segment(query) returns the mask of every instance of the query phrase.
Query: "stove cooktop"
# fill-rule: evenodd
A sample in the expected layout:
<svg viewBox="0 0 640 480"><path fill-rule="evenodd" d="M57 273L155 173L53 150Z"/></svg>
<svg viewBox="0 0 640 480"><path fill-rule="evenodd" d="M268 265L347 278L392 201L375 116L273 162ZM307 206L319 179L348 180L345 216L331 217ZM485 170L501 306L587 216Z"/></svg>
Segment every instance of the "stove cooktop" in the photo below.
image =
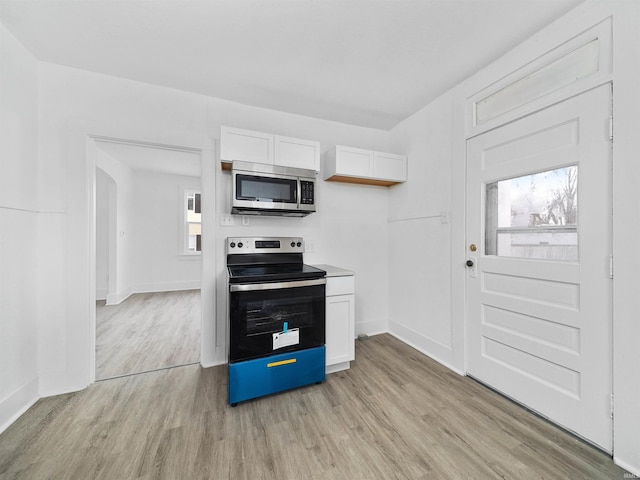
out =
<svg viewBox="0 0 640 480"><path fill-rule="evenodd" d="M326 271L304 264L278 264L256 265L249 264L247 265L228 265L229 277L229 283L266 282L287 280L312 279L321 278L326 275Z"/></svg>

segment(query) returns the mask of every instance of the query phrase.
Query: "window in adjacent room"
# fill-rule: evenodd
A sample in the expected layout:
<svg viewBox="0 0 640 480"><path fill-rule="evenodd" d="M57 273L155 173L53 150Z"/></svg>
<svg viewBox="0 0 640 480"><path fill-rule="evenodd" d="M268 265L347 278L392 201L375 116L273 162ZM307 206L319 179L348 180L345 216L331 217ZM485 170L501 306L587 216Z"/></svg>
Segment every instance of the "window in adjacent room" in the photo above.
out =
<svg viewBox="0 0 640 480"><path fill-rule="evenodd" d="M185 235L184 248L184 254L199 254L201 251L201 193L197 191L185 191L184 200L185 198L185 213L184 217L185 221L184 231Z"/></svg>

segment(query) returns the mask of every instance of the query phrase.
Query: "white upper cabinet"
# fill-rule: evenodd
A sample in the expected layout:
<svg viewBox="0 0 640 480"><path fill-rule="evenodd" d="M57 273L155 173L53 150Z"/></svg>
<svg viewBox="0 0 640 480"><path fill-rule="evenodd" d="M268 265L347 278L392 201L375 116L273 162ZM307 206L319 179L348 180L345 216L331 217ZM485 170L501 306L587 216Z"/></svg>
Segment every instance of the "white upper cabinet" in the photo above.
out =
<svg viewBox="0 0 640 480"><path fill-rule="evenodd" d="M407 158L405 155L401 155L379 152L374 152L374 164L373 169L374 177L399 182L405 182L407 179Z"/></svg>
<svg viewBox="0 0 640 480"><path fill-rule="evenodd" d="M335 146L335 148L328 151L324 157L324 179L333 181L388 186L407 181L407 156L373 151L358 148L342 146Z"/></svg>
<svg viewBox="0 0 640 480"><path fill-rule="evenodd" d="M373 162L374 156L372 151L352 147L336 146L336 151L334 156L335 162L335 174L346 175L356 177L371 177L373 170Z"/></svg>
<svg viewBox="0 0 640 480"><path fill-rule="evenodd" d="M319 142L275 135L274 138L274 160L277 165L291 167L311 169L317 172L320 168L320 146Z"/></svg>
<svg viewBox="0 0 640 480"><path fill-rule="evenodd" d="M274 142L273 135L252 131L222 126L221 128L220 149L221 160L230 162L234 160L238 160L268 164L274 164Z"/></svg>
<svg viewBox="0 0 640 480"><path fill-rule="evenodd" d="M319 142L275 135L230 127L222 126L220 140L220 156L223 168L230 168L232 160L237 160L267 164L272 164L289 167L302 168L319 171L320 163L320 146Z"/></svg>

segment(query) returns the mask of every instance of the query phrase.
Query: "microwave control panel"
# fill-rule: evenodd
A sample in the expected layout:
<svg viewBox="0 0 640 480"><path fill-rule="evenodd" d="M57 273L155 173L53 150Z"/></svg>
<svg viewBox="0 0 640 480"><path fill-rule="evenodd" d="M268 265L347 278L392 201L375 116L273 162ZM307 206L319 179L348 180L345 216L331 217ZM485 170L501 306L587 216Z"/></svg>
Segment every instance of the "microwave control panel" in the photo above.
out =
<svg viewBox="0 0 640 480"><path fill-rule="evenodd" d="M310 181L300 180L301 192L301 196L300 203L307 205L314 205L314 182Z"/></svg>

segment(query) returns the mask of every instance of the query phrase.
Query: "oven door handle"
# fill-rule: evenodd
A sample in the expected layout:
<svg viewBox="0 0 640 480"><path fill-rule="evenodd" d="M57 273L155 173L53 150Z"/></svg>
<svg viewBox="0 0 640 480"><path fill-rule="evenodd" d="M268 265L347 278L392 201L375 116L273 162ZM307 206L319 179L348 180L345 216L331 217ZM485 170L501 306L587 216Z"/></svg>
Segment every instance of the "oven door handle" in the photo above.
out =
<svg viewBox="0 0 640 480"><path fill-rule="evenodd" d="M231 284L229 287L231 292L242 292L263 290L282 289L313 286L326 284L326 278L321 278L321 279L294 281L271 283L243 284Z"/></svg>

